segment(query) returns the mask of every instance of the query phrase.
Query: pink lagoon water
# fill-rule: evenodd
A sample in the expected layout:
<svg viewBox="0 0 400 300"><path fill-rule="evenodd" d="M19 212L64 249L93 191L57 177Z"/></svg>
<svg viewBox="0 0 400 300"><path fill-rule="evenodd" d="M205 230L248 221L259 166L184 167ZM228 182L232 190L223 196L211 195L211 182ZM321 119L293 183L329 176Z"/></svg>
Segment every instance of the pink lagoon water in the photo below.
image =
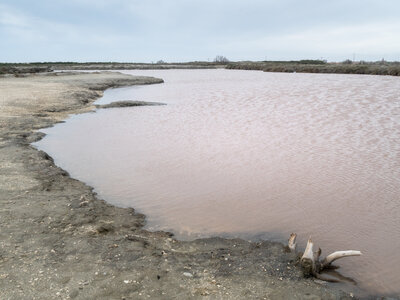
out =
<svg viewBox="0 0 400 300"><path fill-rule="evenodd" d="M292 231L298 234L300 247L304 247L310 234L325 255L332 251L349 249L360 250L365 254L361 257L347 258L338 262L342 274L356 279L359 288L370 293L400 294L400 79L395 77L357 75L268 73L253 71L210 70L154 70L150 71L125 71L125 73L159 77L165 80L164 84L107 90L98 103L107 103L119 100L136 100L162 102L168 105L99 110L95 113L73 116L67 122L45 130L47 136L35 145L54 157L57 164L68 171L72 176L93 186L100 196L113 204L133 207L147 216L149 230L171 230L180 238L189 239L219 235L269 239L285 241Z"/></svg>

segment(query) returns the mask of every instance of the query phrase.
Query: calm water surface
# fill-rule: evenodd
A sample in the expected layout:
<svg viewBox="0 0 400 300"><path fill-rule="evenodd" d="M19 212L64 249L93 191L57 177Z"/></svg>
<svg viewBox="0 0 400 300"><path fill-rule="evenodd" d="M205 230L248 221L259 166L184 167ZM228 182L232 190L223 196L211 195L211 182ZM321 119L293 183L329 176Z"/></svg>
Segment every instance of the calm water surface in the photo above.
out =
<svg viewBox="0 0 400 300"><path fill-rule="evenodd" d="M171 230L181 238L191 238L221 234L250 238L256 236L284 241L291 232L297 232L303 247L310 234L325 254L336 250L355 249L363 251L365 256L340 260L342 274L357 279L359 287L370 292L400 294L400 113L400 78L377 76L265 73L253 71L205 70L155 70L151 71L129 71L125 73L160 77L165 80L165 84L108 90L99 102L104 103L120 100L136 100L164 102L167 106L100 110L96 113L74 116L66 122L45 131L48 135L36 145L53 156L57 164L70 172L72 176L94 186L101 197L114 204L133 207L147 215L149 230Z"/></svg>

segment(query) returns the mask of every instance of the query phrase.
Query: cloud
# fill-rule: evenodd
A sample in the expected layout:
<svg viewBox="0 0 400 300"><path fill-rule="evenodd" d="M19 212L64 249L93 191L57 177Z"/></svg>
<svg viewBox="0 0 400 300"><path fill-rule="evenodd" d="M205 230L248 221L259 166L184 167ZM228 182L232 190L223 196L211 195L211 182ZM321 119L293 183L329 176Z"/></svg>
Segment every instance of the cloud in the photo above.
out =
<svg viewBox="0 0 400 300"><path fill-rule="evenodd" d="M5 5L0 5L0 20L1 30L4 34L20 40L27 41L34 39L43 39L44 37L41 33L36 31L34 28L37 20L31 18Z"/></svg>
<svg viewBox="0 0 400 300"><path fill-rule="evenodd" d="M223 40L217 48L219 52L233 59L247 59L244 54L246 54L260 60L268 59L275 60L315 58L323 58L332 61L338 61L351 58L353 54L357 54L357 59L374 60L384 57L397 61L400 57L400 37L397 32L400 32L400 21L381 21L368 23L349 25L332 25L318 26L285 32L269 33L262 35L257 34L251 35L244 34L238 35L236 39L229 39Z"/></svg>
<svg viewBox="0 0 400 300"><path fill-rule="evenodd" d="M342 26L336 26L315 28L279 37L274 37L272 43L281 45L279 47L292 47L295 45L297 49L304 51L312 51L316 53L323 53L326 55L333 53L336 55L350 55L353 53L375 53L376 55L395 54L400 54L400 37L397 32L400 32L400 22L387 22L383 21L381 22L368 23Z"/></svg>
<svg viewBox="0 0 400 300"><path fill-rule="evenodd" d="M149 61L158 59L175 60L202 60L220 54L227 56L232 60L245 59L288 59L325 57L332 60L341 59L355 52L376 57L389 54L393 57L399 56L399 25L398 16L400 5L397 1L387 0L383 3L377 0L338 0L332 1L306 0L302 1L290 0L275 1L271 0L200 0L112 0L40 0L33 2L29 0L10 1L4 0L0 6L0 38L4 45L2 49L2 59L14 60L18 59L39 60L46 60L50 57L59 60L81 59L86 60L120 60ZM15 50L19 47L29 48L22 58Z"/></svg>
<svg viewBox="0 0 400 300"><path fill-rule="evenodd" d="M17 14L4 5L0 5L0 24L4 26L24 27L28 27L29 23L27 19L23 16Z"/></svg>
<svg viewBox="0 0 400 300"><path fill-rule="evenodd" d="M24 42L46 42L51 43L80 44L106 44L115 42L119 42L127 37L123 35L110 34L102 32L98 32L95 28L82 26L81 24L61 23L63 22L52 21L42 18L35 17L5 5L0 5L0 23L2 27L2 31L7 35Z"/></svg>

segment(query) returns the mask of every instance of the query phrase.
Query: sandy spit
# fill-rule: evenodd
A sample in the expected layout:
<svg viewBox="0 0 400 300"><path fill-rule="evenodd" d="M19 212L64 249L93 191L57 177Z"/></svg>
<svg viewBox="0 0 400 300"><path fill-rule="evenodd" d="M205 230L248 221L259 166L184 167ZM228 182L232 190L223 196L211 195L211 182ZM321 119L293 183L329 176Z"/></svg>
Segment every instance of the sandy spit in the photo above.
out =
<svg viewBox="0 0 400 300"><path fill-rule="evenodd" d="M145 77L135 77L118 73L103 72L88 74L47 74L0 78L0 299L352 299L348 295L331 287L316 283L311 279L304 279L295 263L296 257L286 252L283 245L269 242L253 243L237 239L208 238L185 243L177 240L168 232L149 232L143 229L145 216L136 212L133 208L118 208L98 199L89 186L70 177L67 172L57 167L50 156L29 145L44 136L36 131L62 121L70 114L87 112L96 108L92 104L106 88L138 84L161 83L160 79Z"/></svg>

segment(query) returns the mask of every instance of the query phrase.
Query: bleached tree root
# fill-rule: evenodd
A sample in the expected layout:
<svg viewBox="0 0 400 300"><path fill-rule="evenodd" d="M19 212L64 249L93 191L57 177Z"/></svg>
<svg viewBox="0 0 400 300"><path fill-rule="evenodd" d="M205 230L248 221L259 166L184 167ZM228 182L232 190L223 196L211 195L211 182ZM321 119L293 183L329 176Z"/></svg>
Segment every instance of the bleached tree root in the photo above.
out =
<svg viewBox="0 0 400 300"><path fill-rule="evenodd" d="M291 252L295 252L296 250L296 240L297 234L293 233L291 233L291 234L288 241L288 248L289 248Z"/></svg>
<svg viewBox="0 0 400 300"><path fill-rule="evenodd" d="M329 255L322 261L321 266L322 269L326 268L331 265L332 262L338 259L351 256L358 256L362 255L361 251L353 250L347 250L345 251L336 251Z"/></svg>
<svg viewBox="0 0 400 300"><path fill-rule="evenodd" d="M317 278L325 280L320 274L323 270L331 267L332 262L338 259L351 256L359 256L363 254L359 251L355 250L337 251L325 257L326 258L320 262L321 249L320 248L315 253L313 250L314 244L310 237L307 243L306 248L300 260L300 264L302 268L304 276L313 276ZM294 252L296 247L296 234L292 233L288 241L288 246L290 250Z"/></svg>

